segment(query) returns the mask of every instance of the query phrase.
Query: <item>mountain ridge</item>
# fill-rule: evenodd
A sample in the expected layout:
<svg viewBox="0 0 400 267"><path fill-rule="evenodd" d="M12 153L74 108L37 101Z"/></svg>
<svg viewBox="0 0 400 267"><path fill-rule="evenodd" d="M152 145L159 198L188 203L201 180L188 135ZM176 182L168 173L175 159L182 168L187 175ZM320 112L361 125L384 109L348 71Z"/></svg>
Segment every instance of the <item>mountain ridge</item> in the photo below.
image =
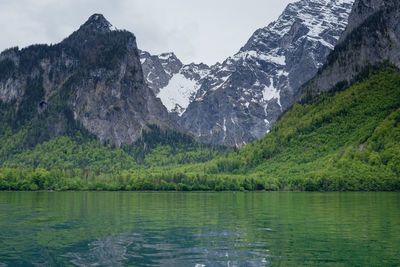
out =
<svg viewBox="0 0 400 267"><path fill-rule="evenodd" d="M192 146L193 150L188 152L186 143L194 144L189 137L168 131L162 131L155 125L155 132L146 133L138 146L123 146L116 148L111 145L102 145L92 139L89 143L84 141L86 135L76 131L76 139L71 141L71 137L54 138L31 149L13 147L17 139L26 142L27 133L23 131L16 132L0 123L0 158L7 168L0 167L0 190L165 190L188 191L192 190L237 191L251 190L320 191L400 191L400 70L388 58L378 57L373 53L368 53L361 57L359 48L364 47L363 51L386 52L380 46L374 47L393 35L388 34L396 24L389 23L397 20L398 12L393 7L381 12L373 12L369 15L357 14L358 18L378 18L365 24L356 20L359 26L349 25L353 29L348 36L354 35L362 39L350 38L346 46L338 43L325 64L316 75L316 79L325 73L331 82L336 76L329 77L328 67L342 65L341 72L348 70L348 75L356 75L349 83L339 87L335 86L327 90L317 88L307 101L298 101L283 113L266 136L243 147L221 154L198 144ZM20 71L30 71L29 65L24 69L15 68L24 57L11 57L19 50L8 50L9 60L0 62L0 74L11 77L16 69ZM2 120L16 122L14 110L0 101ZM144 164L138 166L133 159L132 150L144 151L150 147L154 148L143 160ZM352 62L347 62L347 58L367 64L361 69L350 69ZM30 90L32 100L41 100L41 90ZM37 89L40 79L30 79L30 88ZM357 5L365 6L373 0L357 0ZM40 54L41 46L36 46L34 52ZM356 6L351 13L358 12ZM87 63L90 68L91 56ZM183 144L180 139L187 139ZM30 51L25 57L34 53Z"/></svg>
<svg viewBox="0 0 400 267"><path fill-rule="evenodd" d="M200 142L238 147L264 136L277 119L293 102L301 85L313 76L324 62L327 56L338 40L347 23L347 17L350 12L353 0L339 1L313 0L304 0L289 4L277 21L271 23L267 26L256 31L238 53L222 62L206 68L207 75L195 77L188 76L184 79L179 79L180 83L174 80L174 86L158 88L162 101L166 103L170 112L175 113L179 125L197 138ZM169 98L174 92L181 96L185 99L183 108L174 109L174 96ZM189 90L178 90L186 86Z"/></svg>
<svg viewBox="0 0 400 267"><path fill-rule="evenodd" d="M353 79L365 68L383 61L388 61L400 68L400 29L397 22L400 18L400 6L397 0L389 0L385 1L375 0L357 0L354 5L350 18L354 23L344 33L339 43L328 57L327 62L322 69L319 70L318 75L305 84L298 97L299 99L303 99L312 95L327 91L334 87L342 87L352 83Z"/></svg>
<svg viewBox="0 0 400 267"><path fill-rule="evenodd" d="M143 129L149 124L155 124L165 127L177 128L175 124L160 101L144 82L143 75L136 43L136 37L130 32L111 29L111 25L101 14L94 14L76 31L57 45L36 45L21 49L16 48L4 51L0 56L1 65L5 66L0 79L0 99L17 115L17 119L25 118L14 131L28 127L32 127L37 131L42 132L36 143L67 132L70 124L80 124L85 130L97 136L100 142L108 142L118 146L122 144L131 144L139 138ZM37 126L41 124L44 128L40 130ZM10 112L5 109L4 113Z"/></svg>

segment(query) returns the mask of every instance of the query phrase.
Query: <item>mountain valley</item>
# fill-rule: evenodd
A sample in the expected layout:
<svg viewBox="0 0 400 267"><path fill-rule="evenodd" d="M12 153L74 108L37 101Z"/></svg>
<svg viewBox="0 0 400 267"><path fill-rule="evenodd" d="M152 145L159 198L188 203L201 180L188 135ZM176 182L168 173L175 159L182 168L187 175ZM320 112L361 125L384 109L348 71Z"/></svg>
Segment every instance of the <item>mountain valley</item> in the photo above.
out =
<svg viewBox="0 0 400 267"><path fill-rule="evenodd" d="M399 50L400 30L397 22L400 12L398 0L361 0L349 1L302 0L289 5L277 21L255 32L245 46L235 55L210 67L204 64L183 64L173 52L155 56L138 49L133 33L111 29L111 24L100 14L95 14L73 34L57 45L35 45L23 49L11 48L0 54L0 190L216 190L385 191L400 190L400 134L399 129L400 91Z"/></svg>

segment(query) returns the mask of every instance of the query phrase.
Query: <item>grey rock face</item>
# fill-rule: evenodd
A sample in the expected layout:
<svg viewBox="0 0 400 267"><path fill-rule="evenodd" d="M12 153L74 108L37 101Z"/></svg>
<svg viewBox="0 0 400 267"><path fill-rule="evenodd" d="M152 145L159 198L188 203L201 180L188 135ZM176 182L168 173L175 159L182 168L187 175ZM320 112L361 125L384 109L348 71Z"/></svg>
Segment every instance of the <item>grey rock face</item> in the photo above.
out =
<svg viewBox="0 0 400 267"><path fill-rule="evenodd" d="M176 57L174 53L164 53L157 56L152 55L149 53L144 51L140 51L140 59L142 66L145 80L148 86L153 90L154 94L158 94L161 88L167 86L169 82L173 75L179 72L183 65L181 61Z"/></svg>
<svg viewBox="0 0 400 267"><path fill-rule="evenodd" d="M398 23L400 18L400 3L396 0L388 0L384 1L376 0L357 0L350 16L350 23L335 50L330 54L326 63L316 76L308 83L303 88L299 98L304 100L304 97L321 93L329 90L333 87L341 83L351 83L356 76L366 67L385 60L390 61L400 68L400 24Z"/></svg>
<svg viewBox="0 0 400 267"><path fill-rule="evenodd" d="M178 119L185 111L187 107L194 99L198 90L201 86L202 80L210 71L210 67L205 64L196 64L192 63L184 66L179 59L172 53L165 53L158 55L151 55L147 52L141 51L140 56L146 83L161 100L170 113Z"/></svg>
<svg viewBox="0 0 400 267"><path fill-rule="evenodd" d="M367 18L378 10L385 5L385 0L368 0L358 1L358 0L354 3L352 11L349 16L348 23L346 29L340 38L340 42L344 40L350 32L354 30L356 28Z"/></svg>
<svg viewBox="0 0 400 267"><path fill-rule="evenodd" d="M168 111L175 115L179 121L182 115L186 110L190 103L193 102L198 92L202 85L203 79L205 77L210 73L210 69L208 65L202 63L198 64L191 63L191 64L182 66L178 73L172 76L170 80L166 86L160 89L160 91L157 95L161 100L166 107Z"/></svg>
<svg viewBox="0 0 400 267"><path fill-rule="evenodd" d="M9 102L19 97L21 93L20 87L21 89L21 81L17 79L12 75L13 71L8 72L10 73L2 73L3 79L0 79L0 100L3 102ZM3 68L7 67L7 69L13 70L19 66L18 48L13 48L6 50L0 54L0 61Z"/></svg>
<svg viewBox="0 0 400 267"><path fill-rule="evenodd" d="M106 20L102 14L93 14L93 15L89 17L89 18L85 24L81 26L82 28L86 28L90 30L91 31L101 33L107 33L111 31L112 29L112 25L110 22Z"/></svg>
<svg viewBox="0 0 400 267"><path fill-rule="evenodd" d="M0 56L0 64L6 63L10 65L9 72L0 75L0 92L1 100L7 104L14 100L17 107L29 94L30 87L28 81L34 79L40 81L38 92L43 91L37 104L37 110L38 114L51 110L63 117L65 113L71 112L74 121L79 123L90 132L98 137L100 141L106 141L118 146L132 143L140 136L143 129L149 124L155 124L165 127L177 128L170 119L168 113L160 100L156 98L152 90L145 84L135 37L131 32L112 30L111 25L101 14L95 14L78 30L59 44L52 46L43 45L30 47L20 50L16 49L4 51ZM57 125L58 130L49 129L56 134L63 134L67 127L63 125ZM59 119L60 123L67 120Z"/></svg>
<svg viewBox="0 0 400 267"><path fill-rule="evenodd" d="M181 127L194 135L202 142L222 145L241 146L265 135L283 112L294 103L296 94L303 83L312 78L325 61L327 56L334 47L347 24L347 20L354 0L303 0L288 5L278 20L263 28L257 30L246 44L237 54L229 58L222 63L211 67L208 75L201 79L196 95L178 121Z"/></svg>
<svg viewBox="0 0 400 267"><path fill-rule="evenodd" d="M348 17L354 0L304 0L288 5L277 21L256 31L238 53L222 62L211 66L191 64L183 66L176 72L164 71L170 63L158 63L159 56L141 55L144 72L147 82L170 112L174 114L181 128L195 136L200 142L238 147L264 136L283 112L293 104L300 87L314 76L338 41L347 24Z"/></svg>

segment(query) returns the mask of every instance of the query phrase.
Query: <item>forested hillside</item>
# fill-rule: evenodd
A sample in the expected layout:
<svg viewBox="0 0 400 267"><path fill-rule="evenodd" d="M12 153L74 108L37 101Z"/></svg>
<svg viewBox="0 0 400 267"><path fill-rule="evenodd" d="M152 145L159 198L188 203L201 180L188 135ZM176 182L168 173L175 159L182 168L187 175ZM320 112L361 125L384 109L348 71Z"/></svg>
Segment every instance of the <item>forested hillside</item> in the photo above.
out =
<svg viewBox="0 0 400 267"><path fill-rule="evenodd" d="M193 137L186 135L172 121L166 110L144 82L134 35L126 32L111 30L110 25L101 15L94 15L76 32L57 46L33 46L23 50L11 49L0 54L0 97L0 190L277 190L352 191L400 190L400 104L399 37L398 16L400 8L398 1L356 0L350 15L351 22L346 33L315 76L300 89L296 103L281 115L268 134L238 150L199 144ZM124 47L131 52L120 58L118 51L109 51L115 60L99 60L109 53L100 47L90 45L78 53L65 57L70 45L80 47L82 38L89 33L106 47L115 49L113 35L121 37ZM116 67L101 65L114 62L118 63ZM93 59L99 68L90 68ZM51 69L49 64L54 60L58 62ZM231 127L223 123L222 129Z"/></svg>
<svg viewBox="0 0 400 267"><path fill-rule="evenodd" d="M272 129L266 137L245 147L236 155L232 154L226 159L220 159L215 161L213 166L209 168L212 173L224 173L228 172L239 173L261 178L267 189L314 190L400 190L400 75L398 70L394 67L383 64L365 70L356 83L349 88L333 88L340 91L326 93L305 103L300 103L293 106Z"/></svg>
<svg viewBox="0 0 400 267"><path fill-rule="evenodd" d="M387 63L365 69L353 85L347 88L337 88L316 98L295 105L281 117L279 121L265 137L237 151L226 152L215 148L202 146L179 134L163 131L156 127L134 146L118 148L103 146L92 140L82 138L61 137L16 154L4 161L4 166L13 167L0 169L0 189L30 190L43 189L65 190L69 189L98 190L319 190L327 191L356 190L400 190L400 74L398 69ZM2 142L2 153L5 154L3 145L8 142Z"/></svg>

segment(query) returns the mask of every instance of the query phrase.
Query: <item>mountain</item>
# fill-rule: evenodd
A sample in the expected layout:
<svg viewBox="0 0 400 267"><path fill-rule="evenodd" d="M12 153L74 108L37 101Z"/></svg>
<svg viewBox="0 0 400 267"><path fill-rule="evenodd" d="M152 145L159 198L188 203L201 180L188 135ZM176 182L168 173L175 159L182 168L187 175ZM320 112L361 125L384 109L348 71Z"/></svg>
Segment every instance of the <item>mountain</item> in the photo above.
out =
<svg viewBox="0 0 400 267"><path fill-rule="evenodd" d="M141 135L142 131L150 124L174 128L175 124L170 119L167 111L160 100L156 98L152 90L145 84L135 37L131 32L114 30L109 22L100 14L94 14L76 31L60 43L55 45L35 45L22 49L14 48L4 51L0 56L0 106L2 129L9 127L13 134L19 133L27 135L26 144L34 145L58 136L73 132L77 129L96 136L98 140L118 146L135 142Z"/></svg>
<svg viewBox="0 0 400 267"><path fill-rule="evenodd" d="M280 118L266 136L244 147L227 157L216 159L208 164L207 173L217 176L235 175L247 189L318 191L384 191L400 189L400 158L398 152L400 148L400 71L395 66L382 64L370 68L368 75L358 78L356 82L343 91L322 94L303 104L297 103Z"/></svg>
<svg viewBox="0 0 400 267"><path fill-rule="evenodd" d="M174 53L164 53L160 55L156 56L144 51L139 51L140 57L141 62L145 80L150 88L151 88L156 96L159 93L160 89L168 85L169 82L172 77L179 72L183 65L181 61L176 57Z"/></svg>
<svg viewBox="0 0 400 267"><path fill-rule="evenodd" d="M369 66L386 60L400 67L400 27L398 22L400 18L400 3L396 0L357 0L354 5L353 10L349 18L350 24L341 38L339 43L328 57L327 62L319 72L317 76L310 81L301 92L300 98L309 97L315 94L327 91L334 87L340 88L352 83L363 69Z"/></svg>
<svg viewBox="0 0 400 267"><path fill-rule="evenodd" d="M282 113L292 105L301 85L312 78L325 61L327 56L336 44L347 23L348 16L354 0L302 0L288 5L277 21L256 31L238 53L222 62L208 68L204 66L201 70L201 75L195 77L183 75L179 72L171 76L167 86L165 79L162 87L156 87L160 92L159 96L170 112L178 112L177 120L180 126L204 143L221 144L231 146L242 146L265 135ZM184 66L191 73L199 73L197 64Z"/></svg>
<svg viewBox="0 0 400 267"><path fill-rule="evenodd" d="M210 67L202 63L198 64L192 63L184 66L181 61L176 57L174 53L165 53L158 55L151 55L147 52L141 51L140 56L146 81L149 86L160 99L169 112L176 115L181 116L185 111L188 106L194 99L198 91L201 86L201 82L204 77L208 75L210 71Z"/></svg>
<svg viewBox="0 0 400 267"><path fill-rule="evenodd" d="M229 174L235 174L245 187L249 189L326 191L361 190L373 191L400 190L400 106L400 69L397 55L400 51L398 43L400 33L398 24L399 10L399 1L356 0L350 16L349 25L324 65L310 82L300 89L300 100L285 112L265 137L242 148L237 152L210 162L206 172L217 176ZM252 177L246 186L245 177Z"/></svg>
<svg viewBox="0 0 400 267"><path fill-rule="evenodd" d="M381 49L388 37L396 39L397 34L395 22L398 15L398 4L394 1L356 0L347 29L326 62L310 82L323 81L323 76L330 82L337 79L336 74L327 72L331 66L337 66L338 74L348 72L351 81L341 87L336 84L328 90L323 87L301 87L298 95L303 97L284 112L270 130L269 134L239 149L218 152L211 147L192 142L190 137L156 126L148 126L152 131L143 131L142 137L134 142L139 145L115 147L102 145L92 139L86 142L84 128L75 123L75 137L67 136L52 138L32 148L15 147L15 143L21 140L25 142L35 133L20 116L24 114L30 114L27 104L21 101L15 114L15 99L8 104L1 101L0 146L0 190L183 190L296 190L319 191L400 191L400 73L396 58L384 53L388 48L394 56L400 49L395 47L395 42ZM24 69L16 73L13 58L9 56L7 61L1 61L0 72L10 78L10 84L19 84L12 79ZM39 82L30 78L29 84L31 100L41 99ZM150 149L140 163L134 158L137 153ZM9 90L7 97L18 98L19 90ZM360 63L359 71L348 68ZM22 53L17 50L9 50L7 54ZM47 109L46 102L38 107ZM79 51L85 54L85 50L80 47ZM23 64L28 69L32 67L28 64ZM37 132L42 134L41 127Z"/></svg>

